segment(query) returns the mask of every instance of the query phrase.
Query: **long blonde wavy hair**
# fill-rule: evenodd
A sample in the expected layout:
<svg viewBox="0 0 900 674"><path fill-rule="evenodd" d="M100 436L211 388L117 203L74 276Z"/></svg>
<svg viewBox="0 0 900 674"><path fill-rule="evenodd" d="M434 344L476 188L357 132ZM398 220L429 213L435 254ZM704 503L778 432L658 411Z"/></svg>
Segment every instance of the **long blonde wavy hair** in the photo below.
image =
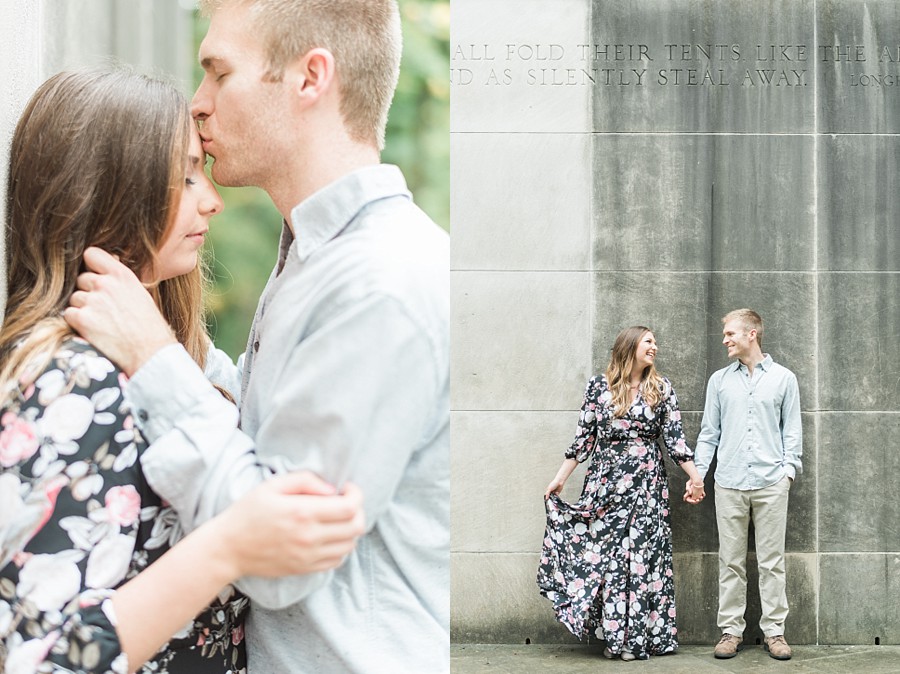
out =
<svg viewBox="0 0 900 674"><path fill-rule="evenodd" d="M615 417L622 417L626 415L632 403L630 392L630 378L638 345L646 334L653 332L646 326L631 326L620 331L613 344L611 357L605 373L612 397ZM645 402L654 409L668 394L664 381L652 364L643 370L640 386L640 391Z"/></svg>
<svg viewBox="0 0 900 674"><path fill-rule="evenodd" d="M138 275L152 275L158 249L172 225L183 190L192 121L186 99L168 83L120 67L59 73L42 84L31 98L15 129L10 152L5 224L7 303L0 335L0 402L7 402L18 386L39 375L63 341L74 334L61 316L82 270L82 255L87 246L97 246L115 254ZM160 310L192 357L203 367L208 343L203 310L203 272L199 264L191 273L148 286Z"/></svg>

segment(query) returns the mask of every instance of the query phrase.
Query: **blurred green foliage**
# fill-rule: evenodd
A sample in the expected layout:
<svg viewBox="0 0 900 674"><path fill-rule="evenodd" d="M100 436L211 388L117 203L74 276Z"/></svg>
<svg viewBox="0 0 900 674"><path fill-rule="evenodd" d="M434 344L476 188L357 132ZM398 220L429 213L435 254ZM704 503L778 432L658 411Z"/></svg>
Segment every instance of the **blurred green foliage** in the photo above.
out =
<svg viewBox="0 0 900 674"><path fill-rule="evenodd" d="M396 164L402 169L417 204L445 229L449 229L449 57L450 13L449 0L399 0L403 26L404 44L400 78L389 116L383 162ZM276 259L282 218L263 191L255 188L220 188L226 206L224 212L213 220L207 250L214 285L208 295L210 330L218 347L235 357L243 352L258 299ZM198 15L195 20L195 54L209 23ZM202 72L197 65L195 69L195 85L199 83Z"/></svg>

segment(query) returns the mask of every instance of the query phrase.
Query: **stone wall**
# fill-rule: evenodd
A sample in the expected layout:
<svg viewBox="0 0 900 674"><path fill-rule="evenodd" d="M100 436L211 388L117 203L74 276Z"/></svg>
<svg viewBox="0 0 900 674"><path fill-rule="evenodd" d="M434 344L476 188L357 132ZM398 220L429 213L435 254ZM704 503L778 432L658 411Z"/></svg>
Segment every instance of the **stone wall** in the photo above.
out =
<svg viewBox="0 0 900 674"><path fill-rule="evenodd" d="M634 323L651 325L661 345L658 367L677 387L691 444L697 438L707 376L727 363L719 317L732 308L755 307L765 319L764 350L798 374L804 422L804 472L792 489L788 528L788 639L797 643L900 644L900 450L900 224L900 4L887 0L688 0L615 2L603 0L452 0L452 104L453 351L452 632L455 641L509 642L572 641L533 583L544 525L542 495L574 433L585 381L604 368L617 330ZM684 476L669 464L680 633L685 644L716 640L717 545L713 498L694 508L680 502ZM759 601L752 572L746 639L758 639ZM563 495L576 499L583 474L576 472Z"/></svg>
<svg viewBox="0 0 900 674"><path fill-rule="evenodd" d="M192 11L195 4L192 0L14 0L0 4L0 165L0 190L5 191L7 176L7 155L9 143L18 118L28 99L40 83L52 74L67 68L99 65L116 61L133 64L143 70L171 78L189 96L191 92L191 65L195 59L192 35ZM0 203L0 222L4 222L5 198ZM0 279L5 278L0 266ZM0 298L6 293L0 288Z"/></svg>

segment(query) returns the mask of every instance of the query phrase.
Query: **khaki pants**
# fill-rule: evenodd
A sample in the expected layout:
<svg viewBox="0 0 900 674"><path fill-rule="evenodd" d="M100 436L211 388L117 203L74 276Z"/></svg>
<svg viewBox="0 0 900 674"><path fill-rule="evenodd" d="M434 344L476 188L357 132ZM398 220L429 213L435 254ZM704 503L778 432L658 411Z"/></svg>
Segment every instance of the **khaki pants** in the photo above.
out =
<svg viewBox="0 0 900 674"><path fill-rule="evenodd" d="M790 480L786 476L779 483L757 490L734 490L715 485L715 493L719 541L719 600L718 625L722 632L742 637L746 624L744 618L746 606L748 528L751 517L754 525L762 613L759 626L766 637L784 634L784 622L788 614L784 552L787 509Z"/></svg>

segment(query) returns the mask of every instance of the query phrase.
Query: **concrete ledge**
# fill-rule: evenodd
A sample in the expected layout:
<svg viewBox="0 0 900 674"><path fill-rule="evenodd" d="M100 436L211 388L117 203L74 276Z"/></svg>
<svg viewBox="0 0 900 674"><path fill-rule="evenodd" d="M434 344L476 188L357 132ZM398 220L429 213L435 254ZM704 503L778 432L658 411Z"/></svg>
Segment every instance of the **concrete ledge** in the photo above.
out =
<svg viewBox="0 0 900 674"><path fill-rule="evenodd" d="M784 662L774 661L760 646L749 646L731 660L715 660L712 656L712 645L696 646L682 646L677 655L654 657L645 662L635 663L603 659L601 645L507 645L455 644L451 646L451 669L454 674L478 674L482 672L520 674L559 672L567 674L587 674L623 672L634 673L638 667L641 673L689 674L760 673L793 671L808 674L846 674L850 672L864 672L868 674L896 674L900 660L900 647L884 646L792 646L793 659Z"/></svg>

